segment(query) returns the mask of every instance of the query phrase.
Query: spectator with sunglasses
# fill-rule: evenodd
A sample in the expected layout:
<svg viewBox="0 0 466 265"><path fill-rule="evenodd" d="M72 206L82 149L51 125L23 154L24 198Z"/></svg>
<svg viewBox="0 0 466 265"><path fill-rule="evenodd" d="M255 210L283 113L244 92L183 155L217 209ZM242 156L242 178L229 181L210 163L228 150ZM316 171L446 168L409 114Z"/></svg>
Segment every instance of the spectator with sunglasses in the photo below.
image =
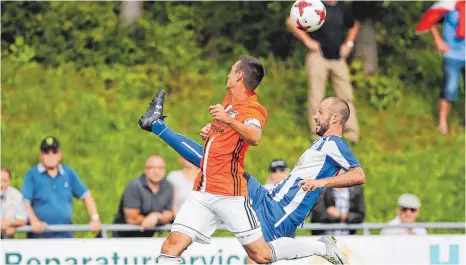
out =
<svg viewBox="0 0 466 265"><path fill-rule="evenodd" d="M415 223L420 213L421 203L419 199L416 195L406 193L400 196L398 200L397 216L387 223L390 225L396 225L406 223ZM427 231L425 228L417 227L415 228L385 228L381 231L380 235L427 235Z"/></svg>
<svg viewBox="0 0 466 265"><path fill-rule="evenodd" d="M274 188L274 186L281 182L284 179L289 175L289 169L286 162L284 160L280 159L276 159L271 162L269 166L269 176L266 183L264 187L269 190Z"/></svg>
<svg viewBox="0 0 466 265"><path fill-rule="evenodd" d="M40 164L29 169L24 178L22 189L25 207L27 212L29 222L32 228L33 233L28 233L27 238L72 238L72 232L44 232L48 224L55 225L72 224L73 204L73 197L78 198L83 201L91 219L90 224L91 231L95 232L100 230L100 221L95 202L88 189L73 169L60 163L62 156L59 141L54 137L47 137L41 142L40 149Z"/></svg>

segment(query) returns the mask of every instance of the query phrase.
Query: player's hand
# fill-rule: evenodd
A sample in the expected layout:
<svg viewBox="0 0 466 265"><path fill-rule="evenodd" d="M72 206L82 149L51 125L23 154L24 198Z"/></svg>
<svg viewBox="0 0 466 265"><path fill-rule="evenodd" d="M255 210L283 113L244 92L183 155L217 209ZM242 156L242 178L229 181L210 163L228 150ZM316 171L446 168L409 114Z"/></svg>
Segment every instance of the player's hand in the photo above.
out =
<svg viewBox="0 0 466 265"><path fill-rule="evenodd" d="M305 179L307 180L301 180L299 183L299 187L306 191L314 191L319 188L325 188L325 182L323 182L323 180Z"/></svg>
<svg viewBox="0 0 466 265"><path fill-rule="evenodd" d="M448 52L450 48L446 42L442 40L441 40L435 43L436 47L439 53L443 55L444 54Z"/></svg>
<svg viewBox="0 0 466 265"><path fill-rule="evenodd" d="M4 218L1 221L1 229L2 231L6 231L6 229L7 229L11 226L11 222L8 219Z"/></svg>
<svg viewBox="0 0 466 265"><path fill-rule="evenodd" d="M219 104L217 104L209 107L209 111L213 119L223 123L225 123L231 118L227 113L226 115L225 110L223 106Z"/></svg>
<svg viewBox="0 0 466 265"><path fill-rule="evenodd" d="M142 222L140 227L140 231L143 232L147 229L154 228L157 224L159 219L158 215L154 212L146 216Z"/></svg>
<svg viewBox="0 0 466 265"><path fill-rule="evenodd" d="M13 237L15 232L15 227L11 226L9 227L5 230L5 232L6 236L11 237Z"/></svg>
<svg viewBox="0 0 466 265"><path fill-rule="evenodd" d="M211 123L209 123L203 127L200 132L201 139L205 141L207 139L208 135L209 132L211 127Z"/></svg>
<svg viewBox="0 0 466 265"><path fill-rule="evenodd" d="M340 217L340 218L342 222L346 222L346 221L348 217L348 212L341 212Z"/></svg>
<svg viewBox="0 0 466 265"><path fill-rule="evenodd" d="M90 231L92 232L96 232L100 231L101 224L99 220L91 220L89 223L90 227Z"/></svg>
<svg viewBox="0 0 466 265"><path fill-rule="evenodd" d="M44 232L47 226L47 223L40 221L34 221L36 222L32 222L31 225L32 231L35 233L40 233Z"/></svg>
<svg viewBox="0 0 466 265"><path fill-rule="evenodd" d="M352 51L352 47L349 46L344 43L340 47L339 53L341 58L347 58L351 52Z"/></svg>
<svg viewBox="0 0 466 265"><path fill-rule="evenodd" d="M306 41L305 45L310 51L314 52L318 52L318 53L322 54L322 52L321 48L320 43L316 41L311 39L311 40Z"/></svg>

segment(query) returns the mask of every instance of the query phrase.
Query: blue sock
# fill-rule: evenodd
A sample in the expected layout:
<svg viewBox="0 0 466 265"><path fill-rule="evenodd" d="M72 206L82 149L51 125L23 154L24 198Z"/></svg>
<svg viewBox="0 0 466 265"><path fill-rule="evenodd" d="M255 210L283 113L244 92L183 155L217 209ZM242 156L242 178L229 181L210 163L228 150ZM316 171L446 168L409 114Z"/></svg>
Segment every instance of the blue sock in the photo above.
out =
<svg viewBox="0 0 466 265"><path fill-rule="evenodd" d="M152 132L163 140L175 150L179 154L185 159L194 165L200 168L201 159L203 155L203 147L194 141L182 135L171 130L163 120L158 120L152 124Z"/></svg>

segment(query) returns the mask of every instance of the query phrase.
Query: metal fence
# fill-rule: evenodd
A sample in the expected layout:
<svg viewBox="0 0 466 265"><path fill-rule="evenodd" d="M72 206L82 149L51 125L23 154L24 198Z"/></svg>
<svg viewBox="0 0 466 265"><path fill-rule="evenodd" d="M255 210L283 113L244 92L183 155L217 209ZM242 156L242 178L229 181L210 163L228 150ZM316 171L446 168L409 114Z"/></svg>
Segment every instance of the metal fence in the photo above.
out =
<svg viewBox="0 0 466 265"><path fill-rule="evenodd" d="M305 224L302 226L298 227L298 230L324 230L347 229L361 229L363 235L371 235L370 230L388 228L416 228L418 227L440 229L466 229L466 223L460 222L425 222L421 223L417 223L393 225L389 225L386 223L372 223L350 224L332 224L310 223ZM123 224L102 224L101 226L102 238L108 238L108 232L115 231L139 231L140 226ZM63 232L67 231L74 232L85 232L90 231L90 225L48 225L45 232ZM171 229L171 225L162 225L151 230L154 231L168 231ZM31 227L29 226L25 226L17 228L16 232L32 232ZM225 224L220 224L217 230L228 230Z"/></svg>

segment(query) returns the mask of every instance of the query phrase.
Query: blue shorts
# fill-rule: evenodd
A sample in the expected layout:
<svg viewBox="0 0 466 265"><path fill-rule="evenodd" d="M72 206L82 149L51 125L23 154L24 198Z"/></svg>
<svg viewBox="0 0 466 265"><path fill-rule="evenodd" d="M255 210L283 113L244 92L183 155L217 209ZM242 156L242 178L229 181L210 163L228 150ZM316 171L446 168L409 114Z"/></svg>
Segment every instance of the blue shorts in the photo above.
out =
<svg viewBox="0 0 466 265"><path fill-rule="evenodd" d="M443 66L444 78L444 85L440 95L442 99L445 99L451 102L456 100L460 83L462 73L464 76L465 66L465 60L457 60L445 57Z"/></svg>
<svg viewBox="0 0 466 265"><path fill-rule="evenodd" d="M290 218L285 219L276 229L274 226L281 218L285 213L282 207L275 201L272 198L269 194L268 190L264 188L262 184L258 182L253 176L249 177L247 187L248 191L248 195L252 200L252 206L261 224L263 235L266 242L270 242L278 238L285 237L294 237L297 227Z"/></svg>

